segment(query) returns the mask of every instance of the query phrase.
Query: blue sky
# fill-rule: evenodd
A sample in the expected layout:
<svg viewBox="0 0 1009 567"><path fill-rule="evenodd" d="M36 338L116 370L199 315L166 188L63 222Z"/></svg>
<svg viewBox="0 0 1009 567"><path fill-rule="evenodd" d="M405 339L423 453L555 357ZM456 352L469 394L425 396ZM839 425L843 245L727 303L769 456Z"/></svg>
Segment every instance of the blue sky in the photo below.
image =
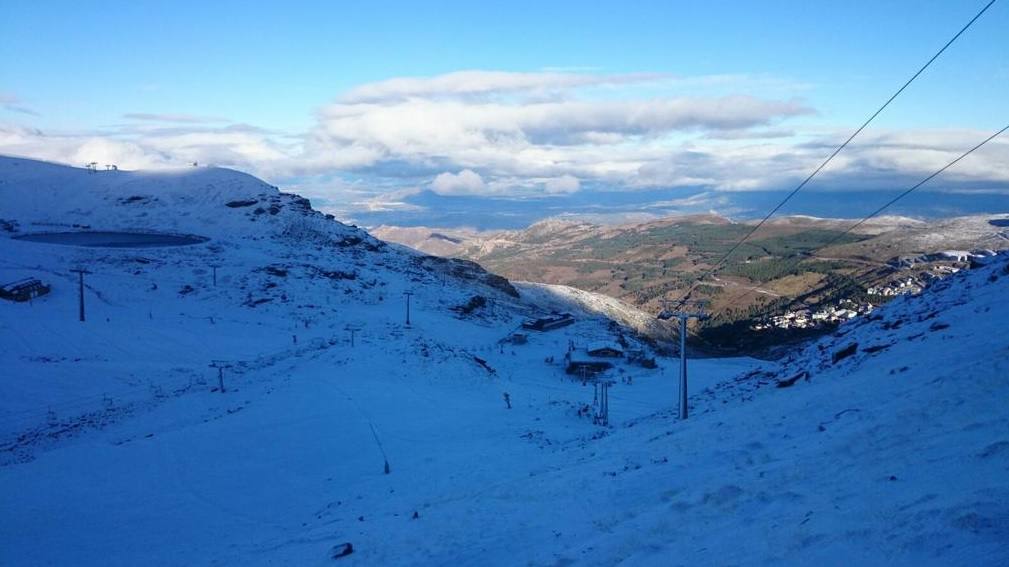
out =
<svg viewBox="0 0 1009 567"><path fill-rule="evenodd" d="M135 167L163 167L193 160L243 168L349 210L364 202L395 203L387 195L422 190L503 197L619 188L708 186L717 190L780 188L858 124L980 8L983 2L508 2L366 2L28 2L6 0L0 30L0 151L73 163L90 156ZM997 3L866 132L866 147L838 167L892 169L896 177L924 171L1004 125L1009 115L1009 3ZM1001 183L1009 168L1000 145L962 174ZM697 155L708 172L740 159L752 164L745 175L699 174ZM397 139L397 122L419 116L431 119L412 124ZM740 115L730 125L717 118L726 110ZM871 153L873 144L905 152ZM914 151L919 140L928 140L928 152ZM787 159L788 167L762 173Z"/></svg>

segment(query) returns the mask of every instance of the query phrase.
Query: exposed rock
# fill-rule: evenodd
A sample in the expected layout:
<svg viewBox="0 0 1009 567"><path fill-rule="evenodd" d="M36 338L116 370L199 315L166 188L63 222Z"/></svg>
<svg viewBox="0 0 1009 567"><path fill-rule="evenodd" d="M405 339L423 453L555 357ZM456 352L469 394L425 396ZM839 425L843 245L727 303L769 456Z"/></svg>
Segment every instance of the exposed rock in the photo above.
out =
<svg viewBox="0 0 1009 567"><path fill-rule="evenodd" d="M832 363L836 364L840 361L855 354L858 348L858 343L853 343L833 353L832 358Z"/></svg>
<svg viewBox="0 0 1009 567"><path fill-rule="evenodd" d="M228 202L224 205L231 208L238 208L251 206L256 204L259 200L252 199L250 200L236 200Z"/></svg>

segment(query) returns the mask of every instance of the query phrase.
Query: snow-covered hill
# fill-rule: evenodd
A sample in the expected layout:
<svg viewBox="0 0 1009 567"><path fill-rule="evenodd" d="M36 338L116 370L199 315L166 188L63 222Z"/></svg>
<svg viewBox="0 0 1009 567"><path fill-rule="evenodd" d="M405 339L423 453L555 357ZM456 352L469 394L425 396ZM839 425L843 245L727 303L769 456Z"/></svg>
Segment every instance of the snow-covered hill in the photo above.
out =
<svg viewBox="0 0 1009 567"><path fill-rule="evenodd" d="M19 222L23 231L58 230L62 227L102 230L143 229L195 233L210 237L262 234L268 230L260 224L282 227L282 223L256 223L279 214L280 210L306 210L307 201L292 195L281 194L278 189L244 173L220 168L191 168L168 171L105 171L89 172L83 169L32 160L0 156L0 219L13 219Z"/></svg>
<svg viewBox="0 0 1009 567"><path fill-rule="evenodd" d="M205 373L180 363L205 367L212 359L259 358L274 350L290 355L321 341L329 345L349 337L348 325L364 336L402 333L408 291L414 320L437 320L449 334L468 335L470 326L484 329L498 340L526 319L548 308L522 297L508 281L487 272L472 262L431 257L374 239L363 230L342 224L311 209L308 202L238 171L191 168L174 172L95 172L32 160L0 157L0 220L4 229L0 243L0 284L33 276L53 285L53 292L30 305L3 304L5 343L24 350L7 350L11 372L32 378L5 385L18 393L0 400L0 409L28 413L24 424L63 407L67 400L99 399L109 406L118 391L189 387L193 375ZM43 232L49 240L78 244L85 235L128 230L123 242L145 234L179 233L208 239L190 247L91 247L21 240ZM72 268L86 268L87 326L77 323L77 277ZM125 362L152 365L176 378L170 386L157 376L138 378L134 370L119 370ZM77 378L84 371L95 376L85 382ZM95 410L85 400L77 410ZM579 316L591 319L599 314L582 312Z"/></svg>
<svg viewBox="0 0 1009 567"><path fill-rule="evenodd" d="M554 311L572 311L593 314L616 322L626 328L631 329L643 336L650 337L660 341L665 340L671 341L675 339L674 325L657 320L655 316L622 301L602 294L589 292L568 286L545 284L530 282L514 282L524 297L536 304Z"/></svg>
<svg viewBox="0 0 1009 567"><path fill-rule="evenodd" d="M505 341L525 318L556 305L587 305L615 317L620 308L541 289L516 297L510 285L472 265L416 255L328 219L254 179L221 170L187 172L163 193L142 182L127 189L80 171L19 164L40 172L1 178L0 216L21 234L64 224L198 234L211 240L192 246L160 248L87 248L0 238L0 272L5 280L34 276L51 281L53 292L30 303L0 303L0 561L4 565L148 565L269 564L426 565L929 564L1000 565L1009 560L1009 381L1007 377L1007 259L951 277L918 297L901 298L776 364L736 358L691 361L691 419L675 419L676 362L661 360L656 370L614 360L608 426L593 422L596 387L569 378L561 362L568 346L635 339L612 332L607 318L581 314L574 325L548 333L529 333L525 345ZM87 266L87 322L78 322L76 278L68 268ZM412 292L411 326L405 325L406 291ZM342 543L352 543L353 554L333 560ZM211 362L223 361L224 392ZM133 195L166 203L145 209ZM53 192L73 194L66 205Z"/></svg>

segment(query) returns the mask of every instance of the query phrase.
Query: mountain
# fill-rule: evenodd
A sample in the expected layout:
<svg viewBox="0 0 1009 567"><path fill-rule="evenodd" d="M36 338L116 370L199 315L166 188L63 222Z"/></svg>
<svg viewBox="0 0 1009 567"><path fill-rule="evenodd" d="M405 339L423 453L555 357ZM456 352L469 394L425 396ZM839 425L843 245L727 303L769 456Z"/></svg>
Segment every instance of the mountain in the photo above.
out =
<svg viewBox="0 0 1009 567"><path fill-rule="evenodd" d="M890 297L868 297L869 289L884 288L902 280L928 278L935 267L960 269L971 254L1009 248L1008 214L992 214L924 221L894 216L875 218L846 234L853 220L792 216L771 219L726 258L737 242L752 231L755 222L739 222L715 215L690 215L630 224L604 225L572 220L550 219L518 231L448 233L458 242L449 247L435 244L434 229L379 227L375 235L434 253L474 260L511 279L564 285L621 299L648 312L659 313L664 299L677 299L696 284L694 298L708 300L710 312L718 314L707 325L704 335L712 345L744 352L761 352L786 337L752 333L750 327L784 311L851 300L877 304ZM951 250L962 251L958 265L935 255ZM717 273L701 282L697 279L725 257ZM907 263L908 258L929 259ZM735 340L745 334L746 342Z"/></svg>
<svg viewBox="0 0 1009 567"><path fill-rule="evenodd" d="M431 229L424 227L398 227L385 225L369 229L369 233L383 240L401 244L422 252L438 256L453 257L468 245L473 239L478 238L480 232L456 229L444 230Z"/></svg>
<svg viewBox="0 0 1009 567"><path fill-rule="evenodd" d="M620 357L600 379L582 381L564 371L564 355L594 345L657 354L609 317L644 323L648 317L617 301L568 289L508 283L467 262L435 259L389 245L300 205L301 201L237 172L198 169L175 173L160 191L161 175L94 172L0 159L0 208L7 230L0 239L0 271L5 281L35 276L52 284L52 291L23 304L0 300L0 507L0 563L11 565L345 564L350 565L518 564L607 565L830 563L853 558L866 563L999 565L1009 557L1009 450L1006 371L1009 259L997 255L931 286L918 296L904 296L773 363L738 357L690 360L690 419L675 418L677 362L659 356L654 370ZM552 308L574 312L574 324L543 333L518 329L525 318L547 315ZM84 233L127 231L152 237L102 236L146 247L81 246ZM58 243L21 238L67 225L90 225ZM90 269L85 278L86 322L79 322L76 265ZM156 245L167 231L206 238L181 246ZM607 420L600 420L603 380L609 383ZM158 201L147 216L133 195ZM405 325L406 291L411 291L411 325ZM75 200L65 206L54 192L65 192Z"/></svg>
<svg viewBox="0 0 1009 567"><path fill-rule="evenodd" d="M745 221L758 220L789 195L792 187L764 190L724 191L703 187L664 187L629 190L595 186L571 194L515 197L511 195L440 195L430 190L420 190L397 196L395 206L384 206L384 198L378 197L364 207L333 206L332 211L363 226L436 227L440 230L465 228L482 231L520 230L532 224L553 218L579 218L606 224L637 222L697 214L717 214ZM937 183L930 191L925 188L898 202L887 210L893 215L930 220L959 216L972 216L1005 210L1006 193L1009 187L1005 181L990 181L983 183L962 183L949 180ZM860 218L898 195L903 189L916 183L919 179L890 177L880 183L855 187L846 183L804 188L800 199L792 199L781 213L826 218Z"/></svg>

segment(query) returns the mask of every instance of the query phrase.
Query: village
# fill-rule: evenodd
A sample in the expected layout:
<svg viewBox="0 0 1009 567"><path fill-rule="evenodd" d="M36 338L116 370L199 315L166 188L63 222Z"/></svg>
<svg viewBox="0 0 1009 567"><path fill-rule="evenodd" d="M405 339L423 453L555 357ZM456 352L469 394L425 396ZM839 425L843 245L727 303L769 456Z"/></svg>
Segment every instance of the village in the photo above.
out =
<svg viewBox="0 0 1009 567"><path fill-rule="evenodd" d="M856 317L870 313L875 306L871 303L857 303L849 299L843 299L836 305L830 306L814 311L807 309L791 310L781 315L775 316L751 326L751 330L762 331L773 329L802 329L815 328L826 325L835 325Z"/></svg>
<svg viewBox="0 0 1009 567"><path fill-rule="evenodd" d="M923 268L921 262L899 264L905 270L914 269L914 273L866 288L866 295L877 300L857 301L850 299L843 299L836 303L819 309L801 308L788 311L753 324L750 328L755 331L765 331L773 329L811 329L829 325L836 325L857 317L868 314L881 304L896 297L904 295L918 295L934 282L956 273L967 267L971 258L984 258L989 257L980 255L951 258L949 252L932 259L944 262L934 263Z"/></svg>

